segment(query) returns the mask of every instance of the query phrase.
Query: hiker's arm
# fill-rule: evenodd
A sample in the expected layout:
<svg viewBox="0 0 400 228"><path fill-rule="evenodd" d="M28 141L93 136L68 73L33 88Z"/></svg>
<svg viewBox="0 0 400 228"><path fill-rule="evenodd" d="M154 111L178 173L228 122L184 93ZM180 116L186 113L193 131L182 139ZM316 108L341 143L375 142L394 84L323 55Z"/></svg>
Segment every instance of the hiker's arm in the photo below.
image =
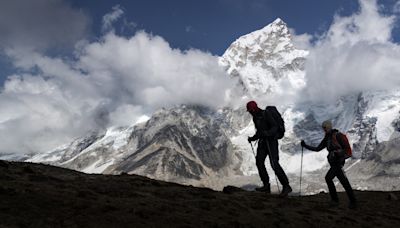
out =
<svg viewBox="0 0 400 228"><path fill-rule="evenodd" d="M327 143L327 137L324 137L324 138L317 147L315 147L308 145L303 141L302 142L302 146L309 150L318 152L324 149L325 147L326 149Z"/></svg>
<svg viewBox="0 0 400 228"><path fill-rule="evenodd" d="M259 134L259 130L256 129L256 131L254 135L250 137L248 137L248 142L251 143L253 141L255 141L260 139Z"/></svg>
<svg viewBox="0 0 400 228"><path fill-rule="evenodd" d="M256 134L250 137L248 137L248 141L249 143L253 141L255 141L259 139L257 135L257 132Z"/></svg>
<svg viewBox="0 0 400 228"><path fill-rule="evenodd" d="M270 112L266 111L264 115L265 120L268 124L269 128L268 130L264 130L261 132L262 136L267 137L275 136L277 134L279 127L277 122L275 121Z"/></svg>

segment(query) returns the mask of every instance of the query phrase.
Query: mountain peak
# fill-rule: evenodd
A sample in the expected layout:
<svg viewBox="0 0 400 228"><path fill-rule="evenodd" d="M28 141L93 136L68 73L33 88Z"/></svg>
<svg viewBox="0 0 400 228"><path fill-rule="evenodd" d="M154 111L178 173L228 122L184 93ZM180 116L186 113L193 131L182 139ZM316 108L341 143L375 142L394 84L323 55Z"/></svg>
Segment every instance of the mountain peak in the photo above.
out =
<svg viewBox="0 0 400 228"><path fill-rule="evenodd" d="M291 35L288 28L286 23L282 20L279 18L277 18L277 19L263 28L257 31L253 32L254 33L262 33L259 35L263 35L267 37L270 36L276 36L281 38L281 40L286 39L287 42L291 43Z"/></svg>
<svg viewBox="0 0 400 228"><path fill-rule="evenodd" d="M285 22L278 17L276 20L261 29L242 36L232 43L220 59L220 64L226 68L228 73L234 77L239 76L240 84L244 85L244 90L252 97L262 94L269 94L287 90L280 88L278 81L287 78L288 74L295 75L297 81L303 77L303 72L299 73L303 68L305 57L309 52L296 49L293 44L290 32ZM292 82L288 84L300 84ZM293 85L297 88L299 86Z"/></svg>
<svg viewBox="0 0 400 228"><path fill-rule="evenodd" d="M231 46L235 44L242 46L247 46L245 47L250 48L255 45L263 45L263 44L267 45L276 41L279 39L278 41L282 41L291 45L291 36L287 25L284 21L278 18L271 23L260 29L250 33L242 36L237 39Z"/></svg>
<svg viewBox="0 0 400 228"><path fill-rule="evenodd" d="M282 19L278 17L279 18L276 18L271 24L271 25L280 24L278 25L282 24L286 26L288 25L282 20Z"/></svg>

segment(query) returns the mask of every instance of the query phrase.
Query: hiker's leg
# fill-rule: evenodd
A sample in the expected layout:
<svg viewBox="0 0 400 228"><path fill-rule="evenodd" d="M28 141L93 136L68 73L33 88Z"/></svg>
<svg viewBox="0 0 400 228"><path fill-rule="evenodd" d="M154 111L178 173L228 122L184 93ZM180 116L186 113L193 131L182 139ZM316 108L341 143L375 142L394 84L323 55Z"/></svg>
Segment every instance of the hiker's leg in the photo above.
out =
<svg viewBox="0 0 400 228"><path fill-rule="evenodd" d="M282 186L288 186L289 184L288 178L283 169L279 163L279 147L278 140L269 140L268 143L269 143L269 147L271 151L269 151L269 157L271 165Z"/></svg>
<svg viewBox="0 0 400 228"><path fill-rule="evenodd" d="M333 179L336 175L335 168L331 166L331 167L327 173L325 177L326 182L329 190L330 196L332 201L338 202L339 201L336 189L334 184Z"/></svg>
<svg viewBox="0 0 400 228"><path fill-rule="evenodd" d="M341 166L336 172L338 174L336 175L340 182L344 188L348 196L350 202L354 202L356 201L353 190L350 184L348 179L345 174L342 168Z"/></svg>
<svg viewBox="0 0 400 228"><path fill-rule="evenodd" d="M260 140L258 143L256 159L256 166L257 166L260 178L264 184L265 185L269 184L269 178L265 165L265 161L267 154L266 145L265 140Z"/></svg>

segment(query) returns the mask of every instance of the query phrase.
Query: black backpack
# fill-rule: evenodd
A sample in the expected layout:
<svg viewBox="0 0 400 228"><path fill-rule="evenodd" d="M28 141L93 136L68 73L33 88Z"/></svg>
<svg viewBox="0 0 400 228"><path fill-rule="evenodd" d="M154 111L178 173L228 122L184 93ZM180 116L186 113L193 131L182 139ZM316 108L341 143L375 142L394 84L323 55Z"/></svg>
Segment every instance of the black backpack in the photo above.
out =
<svg viewBox="0 0 400 228"><path fill-rule="evenodd" d="M276 136L274 137L277 139L282 139L284 135L285 131L285 128L284 121L281 115L275 106L267 106L265 110L271 114L275 121L278 125L278 131Z"/></svg>

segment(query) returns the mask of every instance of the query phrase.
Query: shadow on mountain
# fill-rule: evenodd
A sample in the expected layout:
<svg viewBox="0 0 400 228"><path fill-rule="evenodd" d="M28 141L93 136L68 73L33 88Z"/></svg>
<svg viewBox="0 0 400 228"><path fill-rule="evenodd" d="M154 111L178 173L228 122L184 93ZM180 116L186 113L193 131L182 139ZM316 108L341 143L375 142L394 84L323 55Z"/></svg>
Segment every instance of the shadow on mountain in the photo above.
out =
<svg viewBox="0 0 400 228"><path fill-rule="evenodd" d="M355 210L347 209L347 199L344 193L340 193L341 205L336 208L330 208L327 203L328 195L323 193L314 196L292 197L282 199L275 195L268 195L234 187L226 187L232 191L219 192L204 188L199 188L158 181L135 175L90 175L66 169L41 164L0 161L0 227L398 227L400 223L400 205L398 201L399 192L356 192L359 202L359 208ZM250 189L255 186L246 186Z"/></svg>

